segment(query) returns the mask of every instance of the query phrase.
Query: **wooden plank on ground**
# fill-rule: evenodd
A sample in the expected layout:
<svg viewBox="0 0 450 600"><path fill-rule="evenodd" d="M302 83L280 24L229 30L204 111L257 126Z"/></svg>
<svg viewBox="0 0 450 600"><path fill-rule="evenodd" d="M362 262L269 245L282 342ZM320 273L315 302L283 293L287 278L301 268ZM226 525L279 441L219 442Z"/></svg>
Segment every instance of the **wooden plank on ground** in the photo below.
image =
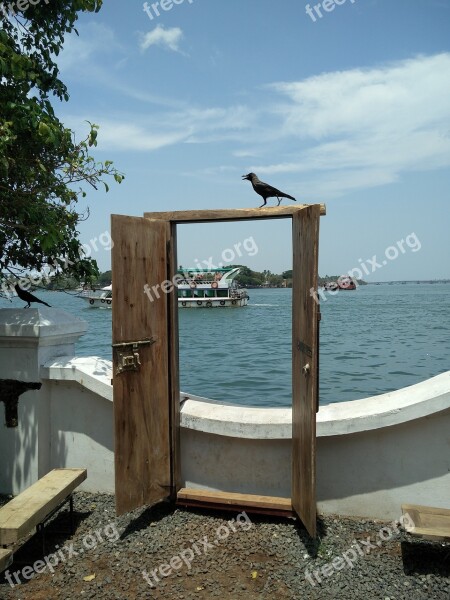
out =
<svg viewBox="0 0 450 600"><path fill-rule="evenodd" d="M402 504L402 513L409 516L410 522L406 519L404 524L406 531L411 534L427 539L437 541L446 541L450 540L450 509L437 508L419 505L406 504Z"/></svg>
<svg viewBox="0 0 450 600"><path fill-rule="evenodd" d="M231 507L239 507L251 509L263 509L273 511L279 511L288 513L292 513L292 507L291 500L287 498L276 497L257 495L204 490L189 488L183 488L178 491L177 500L180 505L185 501L199 505L203 503L208 506L215 505L222 507L226 506Z"/></svg>
<svg viewBox="0 0 450 600"><path fill-rule="evenodd" d="M54 469L5 505L0 510L0 545L7 545L16 542L27 534L40 523L72 493L74 489L86 479L88 470L79 468L68 468L66 469Z"/></svg>
<svg viewBox="0 0 450 600"><path fill-rule="evenodd" d="M316 425L318 370L318 338L317 334L319 306L315 294L317 290L319 216L319 205L313 205L293 216L293 249L292 336L292 505L311 536L316 538Z"/></svg>
<svg viewBox="0 0 450 600"><path fill-rule="evenodd" d="M259 208L231 209L207 210L172 211L168 212L145 212L144 217L148 219L157 220L170 221L176 223L189 222L193 223L197 222L228 221L283 218L291 217L300 211L313 205L301 204L299 205L282 206ZM326 215L326 208L324 204L320 204L320 215Z"/></svg>
<svg viewBox="0 0 450 600"><path fill-rule="evenodd" d="M11 565L13 561L13 554L11 550L0 548L0 573L6 569L7 569L7 567Z"/></svg>

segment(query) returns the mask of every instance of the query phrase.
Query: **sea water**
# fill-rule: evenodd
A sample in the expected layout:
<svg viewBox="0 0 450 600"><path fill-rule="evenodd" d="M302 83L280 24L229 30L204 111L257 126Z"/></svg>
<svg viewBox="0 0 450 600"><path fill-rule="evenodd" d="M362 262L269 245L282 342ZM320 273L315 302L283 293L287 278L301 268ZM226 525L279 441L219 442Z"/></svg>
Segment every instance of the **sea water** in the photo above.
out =
<svg viewBox="0 0 450 600"><path fill-rule="evenodd" d="M376 395L414 384L450 369L450 284L408 284L361 285L356 291L341 291L334 295L325 294L326 300L321 302L320 347L320 401L322 405ZM291 406L291 334L292 294L290 289L251 289L249 306L241 308L179 310L180 364L181 389L185 392L225 402L251 406ZM77 344L76 353L80 356L98 356L111 360L111 309L90 309L84 301L70 294L37 290L36 294L53 306L63 309L88 321L88 331ZM0 299L0 307L24 306L17 298L11 303Z"/></svg>

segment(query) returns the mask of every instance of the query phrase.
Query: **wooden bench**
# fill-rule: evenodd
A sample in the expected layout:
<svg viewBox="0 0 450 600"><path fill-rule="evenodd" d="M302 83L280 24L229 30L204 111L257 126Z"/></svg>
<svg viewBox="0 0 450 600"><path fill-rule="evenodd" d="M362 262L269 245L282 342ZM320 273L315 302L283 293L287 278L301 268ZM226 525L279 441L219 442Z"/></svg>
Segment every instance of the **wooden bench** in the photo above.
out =
<svg viewBox="0 0 450 600"><path fill-rule="evenodd" d="M0 509L0 546L5 546L17 544L23 538L29 535L66 501L70 498L73 490L87 478L87 470L78 468L68 468L66 469L55 469L50 472L10 501ZM0 571L8 566L8 560L12 562L12 554L11 549L0 548Z"/></svg>
<svg viewBox="0 0 450 600"><path fill-rule="evenodd" d="M0 573L6 569L6 568L12 564L13 560L13 552L10 550L2 548L0 548Z"/></svg>
<svg viewBox="0 0 450 600"><path fill-rule="evenodd" d="M401 506L403 514L408 514L413 524L405 523L405 530L412 535L434 541L450 541L450 510L446 509L407 504Z"/></svg>

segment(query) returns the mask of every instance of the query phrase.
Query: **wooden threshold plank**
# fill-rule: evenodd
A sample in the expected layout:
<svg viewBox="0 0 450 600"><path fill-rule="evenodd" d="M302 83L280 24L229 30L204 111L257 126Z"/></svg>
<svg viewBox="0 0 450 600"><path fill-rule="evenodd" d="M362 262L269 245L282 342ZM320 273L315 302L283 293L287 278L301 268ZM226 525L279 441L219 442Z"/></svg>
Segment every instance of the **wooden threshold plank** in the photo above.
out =
<svg viewBox="0 0 450 600"><path fill-rule="evenodd" d="M406 504L402 504L402 514L408 514L412 522L411 524L405 523L405 528L408 533L436 541L444 541L450 539L450 509L437 508L419 505Z"/></svg>
<svg viewBox="0 0 450 600"><path fill-rule="evenodd" d="M13 560L13 554L11 550L0 548L0 573L3 571L12 564Z"/></svg>
<svg viewBox="0 0 450 600"><path fill-rule="evenodd" d="M178 491L177 498L178 503L191 502L233 507L244 507L273 511L292 512L291 499L278 497L224 492L186 488L182 488Z"/></svg>
<svg viewBox="0 0 450 600"><path fill-rule="evenodd" d="M145 212L143 217L153 220L163 220L175 223L190 222L231 221L249 219L268 219L292 217L296 213L311 205L303 204L299 205L258 208L203 210L176 211L158 212ZM320 215L326 215L326 208L325 204L320 204Z"/></svg>
<svg viewBox="0 0 450 600"><path fill-rule="evenodd" d="M17 542L22 537L26 535L41 522L79 485L87 478L87 470L79 468L70 468L68 469L54 469L8 503L0 509L0 545L5 545Z"/></svg>

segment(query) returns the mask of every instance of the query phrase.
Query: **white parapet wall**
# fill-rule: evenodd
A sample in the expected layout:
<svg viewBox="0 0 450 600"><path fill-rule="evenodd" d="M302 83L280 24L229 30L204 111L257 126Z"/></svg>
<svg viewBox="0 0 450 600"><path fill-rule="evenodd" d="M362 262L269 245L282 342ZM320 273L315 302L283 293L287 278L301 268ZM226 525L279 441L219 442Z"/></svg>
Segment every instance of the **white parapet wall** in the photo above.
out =
<svg viewBox="0 0 450 600"><path fill-rule="evenodd" d="M0 493L17 493L53 467L87 467L89 476L81 488L94 492L114 492L113 404L111 380L111 362L96 357L76 358L73 353L73 341L84 332L85 324L67 314L52 316L49 309L31 309L0 316L0 366L0 378L21 378L28 381L40 380L44 383L40 392L26 392L19 400L19 427L15 429L2 428L0 436ZM317 417L317 499L319 512L387 519L400 517L402 502L450 508L450 371L418 384L389 393L361 400L333 404L321 407ZM291 491L291 410L279 408L268 409L226 405L182 393L181 426L182 485L195 488L288 497ZM19 320L26 317L33 326L24 337ZM21 369L13 370L19 356ZM15 329L5 324L7 320L15 323ZM59 340L57 330L63 325Z"/></svg>
<svg viewBox="0 0 450 600"><path fill-rule="evenodd" d="M87 325L84 321L58 309L43 307L26 309L0 309L0 378L35 383L41 381L41 365L57 357L74 357L74 344L86 331ZM51 441L50 385L44 381L41 390L27 392L19 397L18 415L19 427L7 429L4 425L4 405L0 401L0 493L17 493L32 484L49 470Z"/></svg>
<svg viewBox="0 0 450 600"><path fill-rule="evenodd" d="M450 508L450 371L420 383L389 393L356 401L342 402L321 407L317 416L317 499L319 512L394 520L400 516L402 502ZM291 409L263 409L226 406L187 399L182 410L182 469L185 486L289 497L291 492Z"/></svg>

